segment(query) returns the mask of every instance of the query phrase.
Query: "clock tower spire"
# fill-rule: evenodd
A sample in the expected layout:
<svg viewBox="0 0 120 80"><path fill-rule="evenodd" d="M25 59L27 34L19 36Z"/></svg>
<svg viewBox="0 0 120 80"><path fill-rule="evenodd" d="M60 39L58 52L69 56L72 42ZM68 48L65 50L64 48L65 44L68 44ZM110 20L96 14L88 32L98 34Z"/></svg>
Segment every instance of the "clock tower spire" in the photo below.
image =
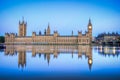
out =
<svg viewBox="0 0 120 80"><path fill-rule="evenodd" d="M91 19L89 17L88 28L88 33L90 38L90 42L92 42L92 26Z"/></svg>

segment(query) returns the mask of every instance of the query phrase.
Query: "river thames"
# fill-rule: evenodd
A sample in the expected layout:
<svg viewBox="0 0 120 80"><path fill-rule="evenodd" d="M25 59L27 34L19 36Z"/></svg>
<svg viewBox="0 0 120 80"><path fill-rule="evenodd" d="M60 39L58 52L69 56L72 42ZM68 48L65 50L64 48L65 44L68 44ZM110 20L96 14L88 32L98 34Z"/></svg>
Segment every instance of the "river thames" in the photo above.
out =
<svg viewBox="0 0 120 80"><path fill-rule="evenodd" d="M86 79L90 80L91 79L95 79L99 80L104 79L108 79L113 80L120 79L120 47L112 46L99 46L81 45L6 45L6 49L0 49L0 79L10 79L8 80L19 79L21 80L30 79L34 80L39 79L45 80L43 79L61 79L59 80L66 79L71 80Z"/></svg>

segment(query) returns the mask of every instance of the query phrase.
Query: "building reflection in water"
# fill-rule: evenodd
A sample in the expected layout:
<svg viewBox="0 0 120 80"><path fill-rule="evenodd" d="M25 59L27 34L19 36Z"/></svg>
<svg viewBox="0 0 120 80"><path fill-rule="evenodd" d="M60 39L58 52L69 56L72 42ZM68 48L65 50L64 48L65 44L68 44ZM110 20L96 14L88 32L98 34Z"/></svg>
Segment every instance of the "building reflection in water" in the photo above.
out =
<svg viewBox="0 0 120 80"><path fill-rule="evenodd" d="M115 57L113 56L119 56L120 52L120 47L114 46L97 46L96 49L97 50L99 54L106 56L106 55L111 56Z"/></svg>
<svg viewBox="0 0 120 80"><path fill-rule="evenodd" d="M92 63L93 63L92 56L92 49L90 45L6 45L5 54L8 55L13 55L18 53L18 67L22 66L20 67L24 68L26 65L26 58L27 54L26 56L26 51L28 51L32 52L32 57L35 57L37 53L38 55L39 53L40 58L42 53L44 56L45 61L47 58L48 66L50 63L50 55L53 55L55 59L56 58L58 57L58 54L62 54L63 52L63 54L70 53L72 56L73 59L73 54L78 54L78 58L81 58L83 54L84 55L85 55L86 58L88 58L88 62L89 68L91 71Z"/></svg>
<svg viewBox="0 0 120 80"><path fill-rule="evenodd" d="M24 68L22 67L26 66L26 52L24 51L19 51L18 54L18 67L22 66L20 67Z"/></svg>

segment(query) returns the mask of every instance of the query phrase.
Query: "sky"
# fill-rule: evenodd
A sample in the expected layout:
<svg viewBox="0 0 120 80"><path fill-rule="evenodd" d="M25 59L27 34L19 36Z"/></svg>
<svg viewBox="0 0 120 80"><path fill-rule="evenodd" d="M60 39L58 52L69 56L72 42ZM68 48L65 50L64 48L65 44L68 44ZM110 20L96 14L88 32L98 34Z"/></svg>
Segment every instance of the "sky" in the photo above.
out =
<svg viewBox="0 0 120 80"><path fill-rule="evenodd" d="M11 33L18 33L19 21L22 21L22 17L24 17L24 19L27 23L27 36L31 36L33 31L34 31L38 34L40 30L42 33L43 34L48 25L49 22L50 26L51 32L53 35L53 31L56 30L57 30L60 35L71 35L73 29L74 35L76 35L78 34L78 30L83 32L84 34L86 30L87 32L87 27L89 18L90 18L93 26L93 36L97 36L99 34L103 32L116 32L120 33L120 1L118 0L0 0L0 36L4 36L6 32Z"/></svg>

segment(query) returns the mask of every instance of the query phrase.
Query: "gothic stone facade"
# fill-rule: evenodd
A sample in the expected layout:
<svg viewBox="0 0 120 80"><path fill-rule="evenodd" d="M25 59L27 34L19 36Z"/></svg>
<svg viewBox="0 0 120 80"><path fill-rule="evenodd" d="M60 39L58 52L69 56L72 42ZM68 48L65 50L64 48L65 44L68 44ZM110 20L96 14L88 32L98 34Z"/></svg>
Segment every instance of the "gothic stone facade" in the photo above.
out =
<svg viewBox="0 0 120 80"><path fill-rule="evenodd" d="M92 40L92 26L90 18L88 24L87 29L89 30L84 33L86 34L82 34L82 32L78 31L78 35L73 35L73 31L72 34L72 35L61 36L57 31L53 31L55 32L52 34L50 32L50 27L48 23L48 27L46 31L45 29L44 35L39 34L38 36L35 31L34 33L33 31L32 36L26 36L27 25L28 24L24 22L24 20L21 22L19 22L19 34L18 36L13 33L5 33L5 44L91 44Z"/></svg>

